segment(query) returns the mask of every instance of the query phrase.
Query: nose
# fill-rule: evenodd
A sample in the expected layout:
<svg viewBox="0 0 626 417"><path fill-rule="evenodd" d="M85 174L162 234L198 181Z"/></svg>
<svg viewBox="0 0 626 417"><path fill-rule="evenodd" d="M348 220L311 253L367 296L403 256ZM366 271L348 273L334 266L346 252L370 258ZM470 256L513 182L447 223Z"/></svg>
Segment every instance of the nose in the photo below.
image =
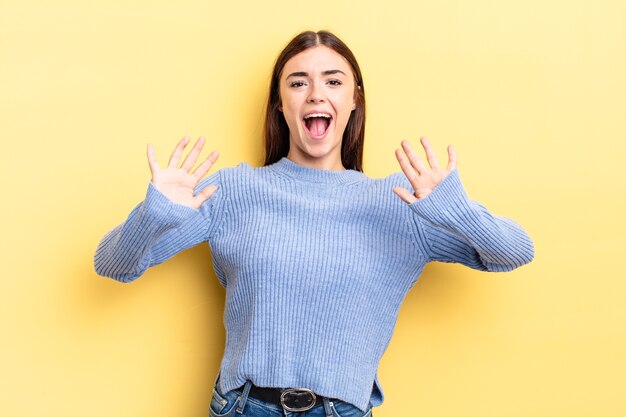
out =
<svg viewBox="0 0 626 417"><path fill-rule="evenodd" d="M322 93L317 85L317 83L316 83L312 85L307 101L309 103L317 103L324 102L324 97Z"/></svg>

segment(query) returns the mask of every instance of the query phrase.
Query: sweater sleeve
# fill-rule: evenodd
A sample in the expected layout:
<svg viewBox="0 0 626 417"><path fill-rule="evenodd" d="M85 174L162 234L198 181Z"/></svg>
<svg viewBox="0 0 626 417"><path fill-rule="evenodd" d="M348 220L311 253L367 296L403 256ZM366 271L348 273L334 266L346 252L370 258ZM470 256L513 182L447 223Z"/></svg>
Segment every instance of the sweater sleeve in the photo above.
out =
<svg viewBox="0 0 626 417"><path fill-rule="evenodd" d="M197 209L174 203L158 190L150 180L144 201L138 204L131 212L126 220L105 235L98 244L94 258L95 270L97 274L124 282L130 282L139 277L150 267L161 263L182 251L209 239L220 223L222 212L220 206L222 201L221 178L221 170L200 181L194 190L194 195L207 186L213 184L219 186L212 196Z"/></svg>
<svg viewBox="0 0 626 417"><path fill-rule="evenodd" d="M512 220L507 218L494 216L481 204L468 198L459 177L458 169L455 169L425 198L408 205L411 226L417 243L422 251L428 254L430 260L444 262L456 262L478 270L497 272L509 271L528 263L534 258L534 246L531 239L522 227Z"/></svg>

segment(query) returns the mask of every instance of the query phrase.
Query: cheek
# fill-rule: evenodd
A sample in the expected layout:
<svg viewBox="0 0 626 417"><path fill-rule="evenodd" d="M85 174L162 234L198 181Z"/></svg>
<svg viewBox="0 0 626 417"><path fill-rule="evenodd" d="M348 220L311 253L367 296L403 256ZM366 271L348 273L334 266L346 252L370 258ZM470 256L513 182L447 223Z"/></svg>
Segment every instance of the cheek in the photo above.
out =
<svg viewBox="0 0 626 417"><path fill-rule="evenodd" d="M283 102L282 107L283 105L283 114L286 120L288 121L292 120L296 117L296 113L292 107L287 103Z"/></svg>
<svg viewBox="0 0 626 417"><path fill-rule="evenodd" d="M337 94L334 98L334 102L337 103L337 111L340 111L342 113L348 113L346 117L349 117L349 113L353 110L354 104L356 103L356 99L354 95L349 93L343 93Z"/></svg>
<svg viewBox="0 0 626 417"><path fill-rule="evenodd" d="M351 115L352 114L354 101L352 98L343 98L341 103L340 105L341 109L337 109L339 114L339 118L346 124Z"/></svg>
<svg viewBox="0 0 626 417"><path fill-rule="evenodd" d="M284 94L281 92L279 99L280 104L283 109L283 112L287 112L294 107L293 106L292 101L289 95L288 94Z"/></svg>
<svg viewBox="0 0 626 417"><path fill-rule="evenodd" d="M297 112L290 108L288 103L283 103L283 116L290 130L298 130L300 125L299 117Z"/></svg>

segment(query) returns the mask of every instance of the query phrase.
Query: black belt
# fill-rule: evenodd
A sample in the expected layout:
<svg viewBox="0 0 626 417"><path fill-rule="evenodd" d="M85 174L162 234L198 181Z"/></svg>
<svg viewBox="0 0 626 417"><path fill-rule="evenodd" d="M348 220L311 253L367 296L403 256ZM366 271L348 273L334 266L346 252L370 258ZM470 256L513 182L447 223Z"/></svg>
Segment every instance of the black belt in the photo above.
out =
<svg viewBox="0 0 626 417"><path fill-rule="evenodd" d="M298 412L307 410L315 406L323 403L323 397L317 395L310 390L305 388L295 388L286 389L259 387L251 384L249 395L255 398L282 406L287 411Z"/></svg>

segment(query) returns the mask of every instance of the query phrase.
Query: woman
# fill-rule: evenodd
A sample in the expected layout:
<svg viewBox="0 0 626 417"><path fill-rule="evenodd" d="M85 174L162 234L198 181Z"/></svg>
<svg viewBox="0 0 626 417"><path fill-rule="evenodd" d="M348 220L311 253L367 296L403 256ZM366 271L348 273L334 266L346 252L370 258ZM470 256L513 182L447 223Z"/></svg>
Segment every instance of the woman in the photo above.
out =
<svg viewBox="0 0 626 417"><path fill-rule="evenodd" d="M266 161L263 167L252 167L246 163L222 169L203 179L218 157L216 150L192 172L205 140L201 137L180 165L181 157L190 139L186 137L177 145L166 168L158 166L152 145L148 145L148 159L152 177L145 200L134 208L125 222L104 236L95 253L96 272L129 283L149 268L200 242L210 242L216 276L226 288L225 312L226 344L209 411L212 416L260 416L293 415L322 416L366 416L384 400L377 374L377 366L391 338L401 303L428 261L456 262L484 271L509 271L533 260L533 243L523 229L511 220L491 215L484 206L467 198L459 178L454 149L448 146L448 165L441 168L427 139L421 141L427 157L428 167L404 140L395 154L402 171L380 179L370 179L361 171L365 116L364 86L358 63L346 45L329 31L299 33L281 52L274 67L266 115Z"/></svg>

